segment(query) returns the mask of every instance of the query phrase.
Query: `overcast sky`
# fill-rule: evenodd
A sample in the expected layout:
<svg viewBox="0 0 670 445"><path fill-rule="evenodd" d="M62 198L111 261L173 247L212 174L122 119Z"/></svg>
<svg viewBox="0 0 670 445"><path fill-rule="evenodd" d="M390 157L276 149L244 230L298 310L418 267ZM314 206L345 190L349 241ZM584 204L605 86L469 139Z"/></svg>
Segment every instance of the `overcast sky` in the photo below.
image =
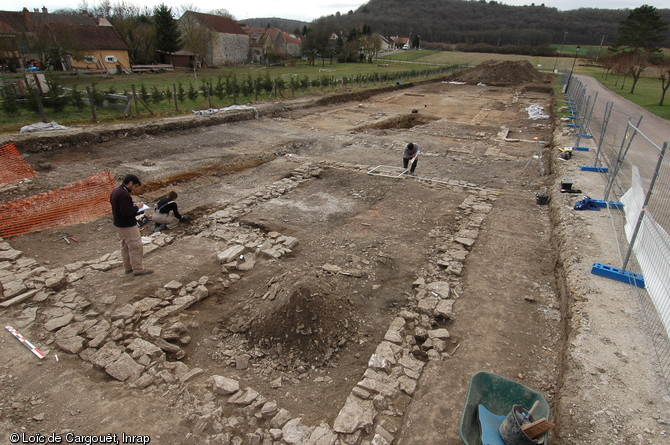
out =
<svg viewBox="0 0 670 445"><path fill-rule="evenodd" d="M113 4L124 3L151 7L164 3L175 11L182 10L185 5L197 5L197 8L186 8L207 12L213 9L225 9L238 20L262 17L276 17L310 21L322 16L338 13L345 14L351 10L355 10L368 1L346 0L240 0L236 1L202 0L109 0ZM525 0L500 0L500 4L517 5L543 4L548 7L555 7L561 10L570 10L585 7L607 9L634 9L645 4L660 8L670 8L669 0L649 0L645 1L627 0L539 0L534 2ZM10 7L6 1L1 10L19 10L26 6L29 10L45 7L50 11L65 8L76 8L85 1L90 7L100 3L95 0L22 0L16 3L14 7Z"/></svg>

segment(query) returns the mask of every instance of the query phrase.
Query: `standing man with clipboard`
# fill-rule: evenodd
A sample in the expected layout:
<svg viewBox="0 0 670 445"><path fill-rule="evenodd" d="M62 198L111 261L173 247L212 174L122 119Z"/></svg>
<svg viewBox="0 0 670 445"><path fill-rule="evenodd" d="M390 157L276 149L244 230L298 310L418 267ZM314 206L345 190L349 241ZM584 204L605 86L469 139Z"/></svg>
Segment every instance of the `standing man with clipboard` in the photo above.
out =
<svg viewBox="0 0 670 445"><path fill-rule="evenodd" d="M143 248L140 231L137 223L136 216L144 205L141 201L134 205L131 195L134 190L141 186L141 182L136 175L129 174L125 176L121 185L112 191L110 197L110 202L112 209L114 224L117 230L121 243L121 253L126 275L131 273L135 276L139 276L153 273L153 270L143 268Z"/></svg>

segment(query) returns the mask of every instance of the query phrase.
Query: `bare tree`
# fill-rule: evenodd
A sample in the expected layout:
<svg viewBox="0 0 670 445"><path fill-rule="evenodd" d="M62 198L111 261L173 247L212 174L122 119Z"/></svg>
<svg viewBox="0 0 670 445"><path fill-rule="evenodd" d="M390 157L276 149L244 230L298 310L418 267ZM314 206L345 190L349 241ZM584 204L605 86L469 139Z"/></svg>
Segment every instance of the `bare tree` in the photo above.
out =
<svg viewBox="0 0 670 445"><path fill-rule="evenodd" d="M665 97L667 91L670 86L670 57L665 57L660 60L656 66L658 70L659 75L662 85L662 92L659 103L659 106L663 106Z"/></svg>
<svg viewBox="0 0 670 445"><path fill-rule="evenodd" d="M200 12L201 12L200 8L196 5L192 3L185 3L175 8L175 16L178 17L182 17L187 11Z"/></svg>
<svg viewBox="0 0 670 445"><path fill-rule="evenodd" d="M668 23L663 21L655 6L644 5L631 11L626 19L621 22L618 36L610 50L624 56L629 68L633 81L630 92L632 94L643 71L653 60L661 54L660 45L665 39L665 34L668 28Z"/></svg>
<svg viewBox="0 0 670 445"><path fill-rule="evenodd" d="M46 69L51 68L58 71L67 69L67 60L68 56L76 60L80 60L82 56L81 48L79 44L70 34L60 32L57 35L46 26L42 26L31 37L29 43L32 52L38 55L39 61L42 67Z"/></svg>
<svg viewBox="0 0 670 445"><path fill-rule="evenodd" d="M211 43L213 38L212 33L209 29L196 20L194 16L185 12L179 20L179 24L182 34L182 40L183 48L193 53L197 60L203 62L207 62L209 53L211 52Z"/></svg>
<svg viewBox="0 0 670 445"><path fill-rule="evenodd" d="M234 16L227 10L223 8L219 8L208 11L208 14L216 15L224 17L227 17L233 20L236 20Z"/></svg>
<svg viewBox="0 0 670 445"><path fill-rule="evenodd" d="M382 38L380 34L376 33L373 33L369 35L364 35L361 39L361 47L364 54L368 62L372 63L373 59L378 55L381 49L382 45Z"/></svg>
<svg viewBox="0 0 670 445"><path fill-rule="evenodd" d="M131 62L134 64L151 63L155 58L154 53L156 45L156 33L152 23L150 15L140 14L142 15L115 18L112 22L114 26L128 45Z"/></svg>
<svg viewBox="0 0 670 445"><path fill-rule="evenodd" d="M625 59L627 61L628 69L633 81L631 88L630 93L633 94L636 85L640 77L649 64L650 62L650 56L644 53L632 52L633 53L628 53Z"/></svg>

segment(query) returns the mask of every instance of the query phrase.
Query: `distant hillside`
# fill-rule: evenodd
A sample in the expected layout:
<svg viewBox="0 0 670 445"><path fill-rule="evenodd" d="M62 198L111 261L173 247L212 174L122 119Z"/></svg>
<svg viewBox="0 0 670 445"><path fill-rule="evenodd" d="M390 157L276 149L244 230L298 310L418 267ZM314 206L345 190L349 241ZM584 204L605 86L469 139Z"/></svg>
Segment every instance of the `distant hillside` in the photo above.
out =
<svg viewBox="0 0 670 445"><path fill-rule="evenodd" d="M509 6L492 1L478 0L474 1L458 0L371 0L350 14L322 17L314 22L332 29L347 32L353 28L361 29L364 24L385 35L397 35L406 36L418 34L423 42L464 43L485 43L493 45L529 45L560 44L566 31L565 44L599 45L602 40L605 47L617 37L619 23L627 17L630 11L586 8L570 11L560 11L555 8L542 6ZM670 22L670 9L664 9L658 11L665 21ZM664 45L670 47L670 34Z"/></svg>
<svg viewBox="0 0 670 445"><path fill-rule="evenodd" d="M292 33L293 31L298 30L302 32L304 26L309 26L309 23L297 20L278 18L275 17L271 18L255 18L238 21L238 23L246 24L250 27L255 28L264 28L268 26L281 29L283 31Z"/></svg>

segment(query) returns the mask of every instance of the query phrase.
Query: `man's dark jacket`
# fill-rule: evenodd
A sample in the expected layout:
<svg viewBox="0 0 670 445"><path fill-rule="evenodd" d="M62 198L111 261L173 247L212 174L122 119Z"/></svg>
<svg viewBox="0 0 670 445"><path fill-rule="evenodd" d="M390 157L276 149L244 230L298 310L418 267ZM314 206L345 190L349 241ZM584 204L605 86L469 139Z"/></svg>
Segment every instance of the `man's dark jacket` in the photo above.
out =
<svg viewBox="0 0 670 445"><path fill-rule="evenodd" d="M127 188L123 184L113 190L110 196L110 201L112 208L114 226L123 228L127 227L131 227L137 224L135 216L137 215L139 208L133 204L132 198Z"/></svg>

